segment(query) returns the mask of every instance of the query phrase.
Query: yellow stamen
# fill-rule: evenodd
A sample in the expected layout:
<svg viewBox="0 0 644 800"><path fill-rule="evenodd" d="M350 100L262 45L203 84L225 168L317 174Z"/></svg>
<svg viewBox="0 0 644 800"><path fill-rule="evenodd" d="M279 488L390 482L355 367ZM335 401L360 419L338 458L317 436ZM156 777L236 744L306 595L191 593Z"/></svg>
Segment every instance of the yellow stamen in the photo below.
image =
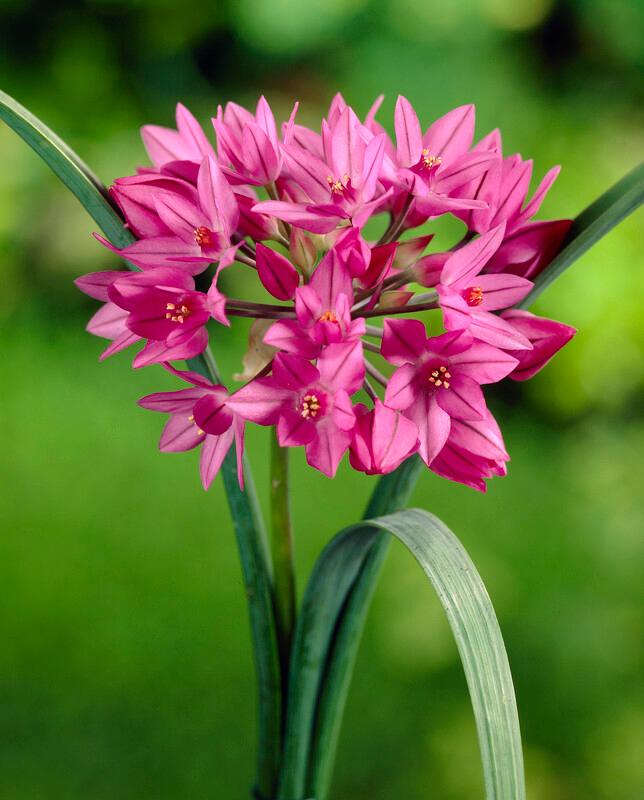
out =
<svg viewBox="0 0 644 800"><path fill-rule="evenodd" d="M483 291L481 287L471 287L466 290L465 295L465 299L468 305L473 307L481 305L483 301Z"/></svg>
<svg viewBox="0 0 644 800"><path fill-rule="evenodd" d="M308 394L304 396L301 405L300 414L304 419L316 417L321 407L317 396L313 394Z"/></svg>
<svg viewBox="0 0 644 800"><path fill-rule="evenodd" d="M450 386L449 379L451 379L451 374L446 366L442 365L431 372L428 381L435 387L449 389Z"/></svg>
<svg viewBox="0 0 644 800"><path fill-rule="evenodd" d="M439 156L435 156L431 155L429 149L426 148L422 150L422 161L424 168L431 169L432 167L440 165L442 162L442 158Z"/></svg>

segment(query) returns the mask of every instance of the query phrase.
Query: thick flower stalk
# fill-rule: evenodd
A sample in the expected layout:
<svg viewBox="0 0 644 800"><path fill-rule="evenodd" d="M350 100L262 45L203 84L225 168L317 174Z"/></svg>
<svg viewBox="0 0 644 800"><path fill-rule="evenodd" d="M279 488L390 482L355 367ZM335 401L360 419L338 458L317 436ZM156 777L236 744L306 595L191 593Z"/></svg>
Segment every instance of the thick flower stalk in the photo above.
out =
<svg viewBox="0 0 644 800"><path fill-rule="evenodd" d="M346 453L353 468L370 474L388 474L415 451L435 473L484 491L486 478L505 474L508 457L498 425L486 405L483 387L508 377L519 381L533 376L575 333L569 326L514 309L558 250L571 222L532 220L559 170L552 168L528 200L532 163L516 155L504 156L498 130L474 142L474 107L461 106L431 123L424 133L411 103L399 96L394 114L394 141L375 119L379 100L363 122L338 94L317 132L296 122L297 103L280 133L268 103L262 96L254 113L232 103L218 110L213 122L216 146L185 107L177 106L177 130L145 125L142 134L152 165L116 181L110 192L137 240L121 250L98 238L140 271L92 273L76 281L81 290L104 303L89 323L88 330L111 341L102 358L140 343L133 367L162 363L187 387L142 399L141 406L171 414L160 443L164 452L200 447L203 486L209 486L230 446L236 442L241 482L244 423L274 426L280 447L304 447L308 464L332 478ZM232 325L237 317L260 319L262 361L245 372L246 384L225 389L172 365L200 354L217 339L217 325ZM463 221L462 237L446 252L427 252L433 236L412 233L448 212ZM233 267L255 270L261 302L227 296L220 287L222 269Z"/></svg>

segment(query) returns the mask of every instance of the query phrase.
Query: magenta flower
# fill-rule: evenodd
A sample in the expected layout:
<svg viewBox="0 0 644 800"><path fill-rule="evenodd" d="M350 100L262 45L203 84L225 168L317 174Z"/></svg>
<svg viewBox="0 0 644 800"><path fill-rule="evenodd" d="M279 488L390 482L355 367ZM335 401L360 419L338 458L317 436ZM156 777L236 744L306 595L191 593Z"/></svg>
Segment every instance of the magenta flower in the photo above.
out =
<svg viewBox="0 0 644 800"><path fill-rule="evenodd" d="M353 468L371 475L390 473L418 449L418 430L415 424L401 413L393 410L376 398L374 408L370 410L362 404L355 407L356 423L350 448L350 462Z"/></svg>
<svg viewBox="0 0 644 800"><path fill-rule="evenodd" d="M232 444L236 443L238 479L242 489L244 484L243 471L244 421L227 406L228 393L223 385L215 385L196 373L188 371L180 371L167 367L175 374L188 383L192 384L192 388L152 394L139 400L139 405L146 409L171 414L160 438L159 448L163 452L183 452L201 445L200 466L201 479L204 489L208 489L218 472Z"/></svg>
<svg viewBox="0 0 644 800"><path fill-rule="evenodd" d="M417 425L419 432L419 453L429 466L447 441L451 427L451 420L481 420L487 415L487 409L480 385L496 382L507 376L517 364L516 359L491 345L475 341L467 331L455 331L427 339L424 325L416 320L385 320L382 355L393 364L400 365L391 378L385 391L385 404L391 408L401 410Z"/></svg>
<svg viewBox="0 0 644 800"><path fill-rule="evenodd" d="M530 349L530 342L519 332L499 316L490 312L512 306L523 299L529 292L533 284L524 278L509 274L479 274L502 242L505 229L503 224L463 246L447 259L441 271L440 282L436 287L446 329L450 331L459 330L469 330L474 337L497 347L517 349Z"/></svg>
<svg viewBox="0 0 644 800"><path fill-rule="evenodd" d="M532 350L509 351L519 362L513 371L508 376L514 380L521 381L530 379L545 366L552 358L576 333L576 329L563 323L537 316L527 311L517 310L509 310L502 313L503 318L531 342Z"/></svg>
<svg viewBox="0 0 644 800"><path fill-rule="evenodd" d="M255 379L230 397L228 406L245 419L264 425L275 425L280 446L304 446L308 463L330 477L335 476L340 460L351 444L351 432L355 424L355 415L350 398L360 387L364 379L364 367L360 343L329 345L314 366L307 360L295 355L279 354L273 360L271 377Z"/></svg>

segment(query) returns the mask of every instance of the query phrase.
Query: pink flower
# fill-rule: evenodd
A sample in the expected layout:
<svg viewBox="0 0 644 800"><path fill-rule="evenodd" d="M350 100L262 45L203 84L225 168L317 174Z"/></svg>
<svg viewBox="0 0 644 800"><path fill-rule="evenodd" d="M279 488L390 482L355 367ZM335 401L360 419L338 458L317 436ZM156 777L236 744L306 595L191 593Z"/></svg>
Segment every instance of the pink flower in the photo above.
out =
<svg viewBox="0 0 644 800"><path fill-rule="evenodd" d="M181 191L170 191L170 182L160 186L157 179L144 182L148 191L145 217L148 230L155 235L140 240L125 248L119 250L101 237L97 237L105 246L143 269L147 269L165 264L180 265L187 271L198 273L206 269L209 263L218 261L221 269L233 262L236 246L231 244L231 238L236 229L239 219L239 211L235 195L214 159L208 155L199 166L196 189L185 183L180 184ZM156 233L151 230L150 210L153 206L158 224ZM135 227L141 228L142 212L134 217Z"/></svg>
<svg viewBox="0 0 644 800"><path fill-rule="evenodd" d="M265 343L290 353L309 358L315 357L324 346L341 342L352 342L358 340L365 332L365 319L351 319L351 308L353 301L353 289L350 275L342 259L335 249L327 253L314 272L308 284L298 287L295 292L296 320L280 320L271 327L264 338Z"/></svg>
<svg viewBox="0 0 644 800"><path fill-rule="evenodd" d="M549 170L535 191L531 199L527 201L533 167L532 160L525 161L517 154L502 159L502 150L501 137L499 131L494 131L475 146L474 151L491 153L497 156L483 175L456 190L456 194L468 197L474 196L486 201L487 209L455 210L455 214L466 222L470 230L482 233L505 222L507 235L526 224L538 211L548 191L559 174L560 167L556 166Z"/></svg>
<svg viewBox="0 0 644 800"><path fill-rule="evenodd" d="M452 420L479 420L485 418L487 410L480 384L497 382L510 373L517 363L516 359L488 344L475 341L467 331L455 331L431 338L426 337L424 325L416 320L385 320L382 354L387 360L399 366L390 379L385 394L385 404L391 408L401 410L417 425L419 432L419 453L429 466L444 445L450 433Z"/></svg>
<svg viewBox="0 0 644 800"><path fill-rule="evenodd" d="M346 106L333 124L323 123L322 139L323 151L321 158L292 141L284 145L285 163L284 195L293 199L268 201L257 204L253 210L277 217L285 222L315 233L329 233L340 223L349 220L354 227L362 228L371 215L389 196L378 183L384 154L385 137L372 135L360 122L353 110Z"/></svg>
<svg viewBox="0 0 644 800"><path fill-rule="evenodd" d="M243 466L244 422L227 407L228 394L224 386L213 384L195 372L180 371L167 367L174 373L193 386L183 390L151 394L139 400L139 405L146 409L171 414L158 443L162 452L183 452L201 445L200 468L201 478L204 489L208 489L218 472L232 444L236 442L238 479L240 486L244 486Z"/></svg>
<svg viewBox="0 0 644 800"><path fill-rule="evenodd" d="M225 301L214 285L208 295L195 290L194 281L189 275L179 269L171 267L161 267L138 273L123 273L107 288L107 294L111 302L127 313L125 326L138 337L149 341L133 362L135 367L167 361L192 358L202 352L208 344L208 336L205 326L211 315L227 325L224 307Z"/></svg>
<svg viewBox="0 0 644 800"><path fill-rule="evenodd" d="M455 197L455 190L471 182L487 170L494 156L486 151L470 152L474 130L474 106L468 105L455 109L434 122L423 135L417 115L407 99L399 95L395 114L397 179L411 191L415 199L415 210L426 218L458 209L487 208L485 203L473 197Z"/></svg>
<svg viewBox="0 0 644 800"><path fill-rule="evenodd" d="M561 220L536 221L527 223L506 236L498 249L486 264L485 271L491 273L509 273L533 280L552 260L561 248L573 220L562 219Z"/></svg>
<svg viewBox="0 0 644 800"><path fill-rule="evenodd" d="M225 170L232 183L247 183L255 185L266 185L275 181L280 174L283 158L274 116L266 99L261 96L254 115L242 107L234 103L228 103L223 111L221 105L213 122L216 132L221 163L229 163L233 170ZM294 119L297 108L296 103L286 128L287 136L294 123Z"/></svg>
<svg viewBox="0 0 644 800"><path fill-rule="evenodd" d="M418 449L418 430L415 424L400 413L389 408L376 398L374 408L370 410L362 404L355 407L356 421L350 449L350 462L353 468L371 475L390 473Z"/></svg>
<svg viewBox="0 0 644 800"><path fill-rule="evenodd" d="M469 330L474 337L497 347L517 349L531 349L530 341L500 317L490 312L511 306L520 301L527 295L533 283L516 275L496 274L480 275L481 271L502 242L505 228L502 224L452 253L441 270L440 282L436 287L446 330Z"/></svg>
<svg viewBox="0 0 644 800"><path fill-rule="evenodd" d="M552 358L575 334L576 330L572 327L556 321L537 316L527 311L513 309L502 313L503 318L531 342L532 350L508 351L518 360L518 364L508 376L514 380L521 381L531 378L545 366Z"/></svg>
<svg viewBox="0 0 644 800"><path fill-rule="evenodd" d="M335 476L340 460L351 444L351 432L355 424L355 415L350 398L360 387L364 379L364 367L360 343L329 345L314 366L307 360L298 356L280 353L274 357L271 377L255 379L231 396L228 406L245 419L264 425L276 425L280 446L304 446L308 463L330 477Z"/></svg>
<svg viewBox="0 0 644 800"><path fill-rule="evenodd" d="M489 410L482 420L452 420L449 436L441 450L431 463L430 468L440 476L466 485L483 492L487 490L485 479L497 476L505 476L507 472L506 463L509 459L499 427Z"/></svg>

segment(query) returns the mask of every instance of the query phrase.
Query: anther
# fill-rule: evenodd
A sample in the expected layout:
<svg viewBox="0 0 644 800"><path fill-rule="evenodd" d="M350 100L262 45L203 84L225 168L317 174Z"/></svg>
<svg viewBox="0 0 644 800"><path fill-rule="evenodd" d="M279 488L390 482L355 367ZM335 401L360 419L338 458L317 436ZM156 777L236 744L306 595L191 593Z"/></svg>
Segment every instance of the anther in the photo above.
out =
<svg viewBox="0 0 644 800"><path fill-rule="evenodd" d="M422 150L422 161L424 168L431 169L432 167L440 165L442 162L442 158L439 156L435 156L431 155L429 149L426 148Z"/></svg>
<svg viewBox="0 0 644 800"><path fill-rule="evenodd" d="M481 305L483 301L483 291L481 287L470 287L464 291L464 297L468 305L468 306L475 307Z"/></svg>
<svg viewBox="0 0 644 800"><path fill-rule="evenodd" d="M200 226L194 230L195 241L200 247L212 245L212 232L208 228L204 226Z"/></svg>
<svg viewBox="0 0 644 800"><path fill-rule="evenodd" d="M442 388L449 389L450 385L449 381L451 378L451 374L446 366L443 365L433 370L429 376L428 381L436 388Z"/></svg>

